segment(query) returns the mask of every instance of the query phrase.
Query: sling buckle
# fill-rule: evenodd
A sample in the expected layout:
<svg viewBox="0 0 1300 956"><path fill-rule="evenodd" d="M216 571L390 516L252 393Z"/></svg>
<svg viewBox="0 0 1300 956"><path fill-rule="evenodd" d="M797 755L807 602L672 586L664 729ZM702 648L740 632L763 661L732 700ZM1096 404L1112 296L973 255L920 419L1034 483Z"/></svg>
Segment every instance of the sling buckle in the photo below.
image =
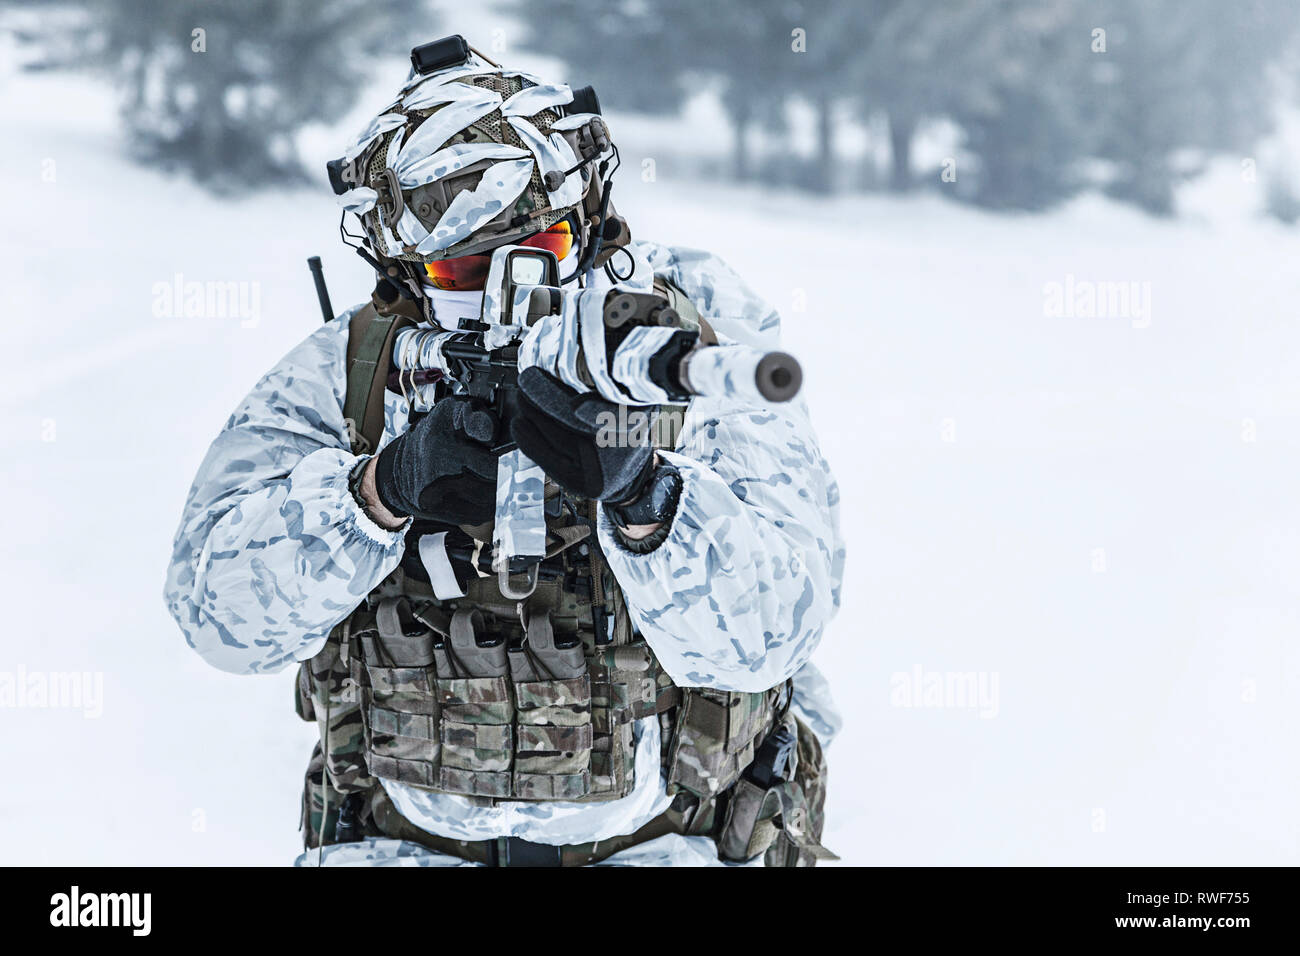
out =
<svg viewBox="0 0 1300 956"><path fill-rule="evenodd" d="M562 848L550 845L530 842L516 837L501 837L494 841L491 854L491 865L501 867L523 867L527 868L558 867L562 866Z"/></svg>

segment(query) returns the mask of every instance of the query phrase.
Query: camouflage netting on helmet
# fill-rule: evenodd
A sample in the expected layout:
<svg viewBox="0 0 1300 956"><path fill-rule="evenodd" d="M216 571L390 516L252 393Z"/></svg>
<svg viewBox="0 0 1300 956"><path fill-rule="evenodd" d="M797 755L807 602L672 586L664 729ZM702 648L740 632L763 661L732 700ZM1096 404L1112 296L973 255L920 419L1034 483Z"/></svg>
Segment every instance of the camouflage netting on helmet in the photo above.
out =
<svg viewBox="0 0 1300 956"><path fill-rule="evenodd" d="M360 216L374 250L385 258L425 262L483 251L550 227L581 205L592 180L588 167L573 171L591 152L586 130L597 114L564 111L574 96L565 84L547 84L527 74L504 70L473 59L464 64L409 80L400 96L372 121L345 154L347 180L355 185L339 198L344 208ZM556 189L548 189L545 175L555 170Z"/></svg>

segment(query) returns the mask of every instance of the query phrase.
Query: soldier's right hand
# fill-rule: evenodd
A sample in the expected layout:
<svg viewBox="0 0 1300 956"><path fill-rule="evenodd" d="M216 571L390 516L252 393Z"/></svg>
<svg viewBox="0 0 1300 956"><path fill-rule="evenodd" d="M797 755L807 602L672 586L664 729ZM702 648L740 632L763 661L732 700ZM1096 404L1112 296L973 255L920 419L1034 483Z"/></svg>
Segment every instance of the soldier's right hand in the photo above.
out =
<svg viewBox="0 0 1300 956"><path fill-rule="evenodd" d="M437 402L432 411L420 418L406 433L394 440L379 453L375 470L376 488L382 502L395 516L410 516L451 524L481 524L491 520L495 512L498 456L491 451L496 422L481 401L463 396L449 396Z"/></svg>

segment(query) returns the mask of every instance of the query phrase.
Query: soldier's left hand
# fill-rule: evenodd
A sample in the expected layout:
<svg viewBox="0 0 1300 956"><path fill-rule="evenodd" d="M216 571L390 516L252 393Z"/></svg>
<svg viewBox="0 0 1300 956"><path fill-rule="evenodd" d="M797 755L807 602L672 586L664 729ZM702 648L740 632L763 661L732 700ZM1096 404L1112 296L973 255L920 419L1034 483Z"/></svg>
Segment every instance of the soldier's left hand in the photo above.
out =
<svg viewBox="0 0 1300 956"><path fill-rule="evenodd" d="M522 451L569 492L612 504L635 499L650 479L655 464L650 428L658 406L622 407L591 392L579 392L538 367L531 367L520 373L521 411L510 424L511 435Z"/></svg>

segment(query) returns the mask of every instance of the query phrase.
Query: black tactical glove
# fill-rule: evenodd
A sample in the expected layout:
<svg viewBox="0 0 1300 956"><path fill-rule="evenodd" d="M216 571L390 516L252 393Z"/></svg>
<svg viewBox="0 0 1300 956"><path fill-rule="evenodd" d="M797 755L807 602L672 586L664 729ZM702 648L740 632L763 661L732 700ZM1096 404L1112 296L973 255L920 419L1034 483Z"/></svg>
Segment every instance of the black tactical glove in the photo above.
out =
<svg viewBox="0 0 1300 956"><path fill-rule="evenodd" d="M437 402L432 411L420 418L406 433L393 441L379 454L376 469L376 489L385 506L396 515L417 517L448 524L483 524L494 516L498 456L491 451L497 421L480 401L462 396L449 396Z"/></svg>
<svg viewBox="0 0 1300 956"><path fill-rule="evenodd" d="M618 405L590 392L579 393L540 368L530 367L519 374L521 399L519 415L511 421L511 435L522 451L569 492L613 504L633 500L640 494L653 473L653 452L649 428L625 428L634 413L651 414L656 410L653 406L629 410L620 418Z"/></svg>

